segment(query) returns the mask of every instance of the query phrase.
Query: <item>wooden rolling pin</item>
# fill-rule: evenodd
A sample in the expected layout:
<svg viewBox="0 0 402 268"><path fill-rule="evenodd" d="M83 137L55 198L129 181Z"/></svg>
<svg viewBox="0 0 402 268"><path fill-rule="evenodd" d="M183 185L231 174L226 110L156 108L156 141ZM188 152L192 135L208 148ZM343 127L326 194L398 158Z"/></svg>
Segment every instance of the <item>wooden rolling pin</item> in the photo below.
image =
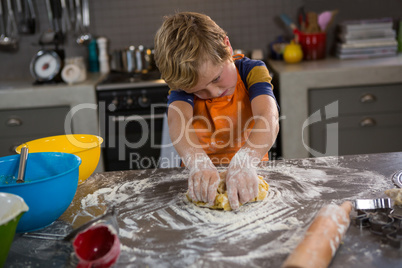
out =
<svg viewBox="0 0 402 268"><path fill-rule="evenodd" d="M352 202L346 201L340 206L332 204L325 206L319 211L311 225L309 227L302 241L288 257L281 268L323 268L328 266L349 226L350 220L349 214L350 214L352 207Z"/></svg>

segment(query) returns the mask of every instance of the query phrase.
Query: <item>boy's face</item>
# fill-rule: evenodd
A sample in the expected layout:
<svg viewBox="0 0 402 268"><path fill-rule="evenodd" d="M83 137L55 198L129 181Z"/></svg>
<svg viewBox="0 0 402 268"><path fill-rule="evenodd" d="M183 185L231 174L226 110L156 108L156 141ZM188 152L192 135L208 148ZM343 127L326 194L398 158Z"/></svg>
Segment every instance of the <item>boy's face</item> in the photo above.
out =
<svg viewBox="0 0 402 268"><path fill-rule="evenodd" d="M219 65L215 65L210 61L204 62L199 70L199 76L198 83L193 87L189 89L184 90L185 92L194 94L196 96L201 99L209 99L231 95L234 93L237 82L237 70L233 61L231 60L227 60Z"/></svg>

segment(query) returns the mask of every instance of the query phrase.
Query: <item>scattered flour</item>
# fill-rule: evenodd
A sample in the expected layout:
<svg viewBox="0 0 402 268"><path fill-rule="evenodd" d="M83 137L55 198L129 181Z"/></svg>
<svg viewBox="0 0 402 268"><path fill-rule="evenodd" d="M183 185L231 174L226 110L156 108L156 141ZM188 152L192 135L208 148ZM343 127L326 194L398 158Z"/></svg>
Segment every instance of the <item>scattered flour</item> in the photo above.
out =
<svg viewBox="0 0 402 268"><path fill-rule="evenodd" d="M118 260L121 264L135 261L138 266L162 267L169 266L210 266L217 261L229 264L253 266L263 266L276 262L278 267L285 256L293 250L302 237L303 233L319 208L328 203L338 203L357 198L369 198L386 189L388 179L374 172L351 169L339 166L334 157L322 160L304 159L296 165L288 165L259 167L258 174L264 176L270 186L267 198L263 201L245 205L236 211L220 211L197 207L186 199L188 171L180 172L172 170L171 175L163 176L156 172L142 180L134 179L117 183L112 180L82 199L80 210L85 211L100 206L119 204L119 233L122 244L122 257ZM282 258L269 258L274 256L282 256ZM97 182L90 180L89 184Z"/></svg>

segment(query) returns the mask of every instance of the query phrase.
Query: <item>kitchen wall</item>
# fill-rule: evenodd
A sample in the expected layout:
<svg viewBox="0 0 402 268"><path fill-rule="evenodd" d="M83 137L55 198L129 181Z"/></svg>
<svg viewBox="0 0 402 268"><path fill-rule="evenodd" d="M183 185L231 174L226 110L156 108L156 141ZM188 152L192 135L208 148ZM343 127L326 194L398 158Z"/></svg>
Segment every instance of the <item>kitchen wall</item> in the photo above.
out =
<svg viewBox="0 0 402 268"><path fill-rule="evenodd" d="M137 0L90 0L91 20L90 32L96 36L106 36L109 40L109 51L125 47L129 45L138 45L153 46L153 35L160 25L164 15L171 14L177 11L194 11L206 13L228 32L233 47L249 50L256 49L263 49L266 54L268 50L268 44L280 35L291 33L278 18L278 14L285 13L295 20L298 7L304 5L306 10L320 12L326 10L338 9L339 12L333 24L346 19L357 19L376 18L388 16L398 19L402 17L402 0L387 0L383 1L373 0L250 0ZM21 35L19 52L11 53L0 51L0 80L9 79L31 78L29 71L29 63L32 57L41 47L37 44L41 33L49 29L45 5L45 0L35 0L40 19L40 31L34 35ZM67 57L80 56L87 56L87 47L76 45L74 35L70 34L64 47ZM334 27L329 28L328 43L332 44L334 40Z"/></svg>

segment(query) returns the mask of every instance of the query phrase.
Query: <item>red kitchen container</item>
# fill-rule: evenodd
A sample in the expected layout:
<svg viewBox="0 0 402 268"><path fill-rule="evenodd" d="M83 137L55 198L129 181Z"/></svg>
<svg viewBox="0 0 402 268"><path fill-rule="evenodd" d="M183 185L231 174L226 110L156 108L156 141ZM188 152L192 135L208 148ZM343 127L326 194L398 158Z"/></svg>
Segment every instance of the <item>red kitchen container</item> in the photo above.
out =
<svg viewBox="0 0 402 268"><path fill-rule="evenodd" d="M299 35L299 42L302 47L304 57L302 58L305 60L314 60L321 59L325 58L326 54L326 34L325 32L315 33L308 33L300 32Z"/></svg>
<svg viewBox="0 0 402 268"><path fill-rule="evenodd" d="M79 261L77 268L84 268L91 267L104 268L111 267L117 260L120 254L120 242L117 234L114 228L110 225L100 223L90 227L87 229L79 233L75 238L73 242L73 247L77 257L78 257Z"/></svg>

